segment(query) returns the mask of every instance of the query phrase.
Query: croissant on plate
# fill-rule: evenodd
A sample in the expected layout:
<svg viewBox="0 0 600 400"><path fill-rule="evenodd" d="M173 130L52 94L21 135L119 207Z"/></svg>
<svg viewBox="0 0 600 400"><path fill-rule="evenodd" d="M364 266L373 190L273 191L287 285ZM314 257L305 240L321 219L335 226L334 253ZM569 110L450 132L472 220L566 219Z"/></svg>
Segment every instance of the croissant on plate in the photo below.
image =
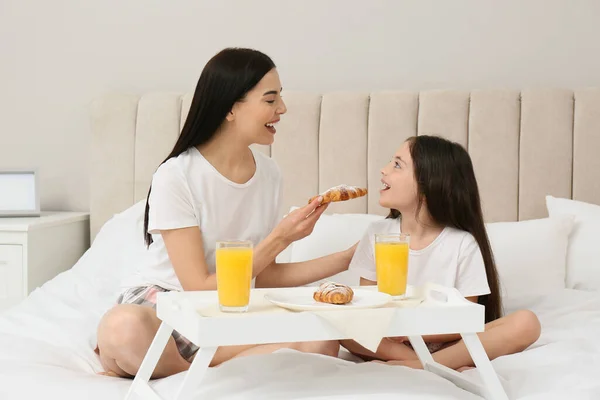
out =
<svg viewBox="0 0 600 400"><path fill-rule="evenodd" d="M324 198L321 204L332 202L346 201L352 199L361 197L366 195L369 191L365 188L361 188L356 186L340 185L330 188L320 195ZM309 203L313 201L313 200L319 196L314 196L309 199Z"/></svg>
<svg viewBox="0 0 600 400"><path fill-rule="evenodd" d="M326 282L321 284L318 289L314 292L313 297L315 301L324 303L337 304L346 304L352 301L354 294L353 290L348 286L342 284L331 282Z"/></svg>

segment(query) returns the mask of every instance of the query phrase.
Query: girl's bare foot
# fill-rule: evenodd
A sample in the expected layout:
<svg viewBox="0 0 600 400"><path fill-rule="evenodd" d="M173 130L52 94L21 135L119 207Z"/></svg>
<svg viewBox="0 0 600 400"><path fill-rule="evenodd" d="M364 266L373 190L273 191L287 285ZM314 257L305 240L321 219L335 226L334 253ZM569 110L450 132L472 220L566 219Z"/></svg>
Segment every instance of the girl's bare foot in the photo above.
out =
<svg viewBox="0 0 600 400"><path fill-rule="evenodd" d="M397 365L409 367L415 369L423 369L423 367L420 361L418 360L391 360L386 362L377 360L373 361L373 362L390 365Z"/></svg>
<svg viewBox="0 0 600 400"><path fill-rule="evenodd" d="M458 367L457 372L462 372L468 370L473 369L476 367L469 366L465 366L460 368L459 369Z"/></svg>

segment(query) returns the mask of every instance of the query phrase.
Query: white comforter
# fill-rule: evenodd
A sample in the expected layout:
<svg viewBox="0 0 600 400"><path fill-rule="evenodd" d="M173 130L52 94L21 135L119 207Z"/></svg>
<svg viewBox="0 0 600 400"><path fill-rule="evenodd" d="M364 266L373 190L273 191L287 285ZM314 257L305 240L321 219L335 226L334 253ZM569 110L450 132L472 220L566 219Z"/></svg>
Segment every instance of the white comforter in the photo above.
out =
<svg viewBox="0 0 600 400"><path fill-rule="evenodd" d="M94 350L97 324L102 314L111 306L118 292L119 281L130 269L141 248L141 243L130 244L125 238L141 236L138 219L129 232L115 222L103 230L92 247L72 269L62 274L35 291L23 303L0 316L0 399L122 399L132 381L95 375L101 368ZM288 351L284 351L269 355L237 359L209 371L201 385L197 398L212 399L356 398L473 399L477 397L428 372L368 363L357 364L349 361ZM512 399L600 399L600 293L564 290L550 296L521 300L508 305L509 310L527 306L537 313L542 323L542 334L538 342L525 352L498 359L492 362ZM157 391L166 396L174 394L183 376L179 375L153 382ZM474 369L464 374L478 374Z"/></svg>

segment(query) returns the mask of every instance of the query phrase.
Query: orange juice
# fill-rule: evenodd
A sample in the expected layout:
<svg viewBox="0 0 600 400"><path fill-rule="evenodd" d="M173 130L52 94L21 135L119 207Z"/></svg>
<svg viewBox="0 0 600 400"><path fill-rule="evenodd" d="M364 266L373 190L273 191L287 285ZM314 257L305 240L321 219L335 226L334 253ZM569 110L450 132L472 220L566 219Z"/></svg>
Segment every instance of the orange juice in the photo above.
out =
<svg viewBox="0 0 600 400"><path fill-rule="evenodd" d="M219 303L222 311L236 311L241 312L246 311L249 303L252 276L253 254L253 249L250 247L217 247L216 252L216 274Z"/></svg>
<svg viewBox="0 0 600 400"><path fill-rule="evenodd" d="M375 256L378 291L386 293L392 296L399 296L404 295L406 291L408 272L409 244L401 242L383 242L375 243Z"/></svg>

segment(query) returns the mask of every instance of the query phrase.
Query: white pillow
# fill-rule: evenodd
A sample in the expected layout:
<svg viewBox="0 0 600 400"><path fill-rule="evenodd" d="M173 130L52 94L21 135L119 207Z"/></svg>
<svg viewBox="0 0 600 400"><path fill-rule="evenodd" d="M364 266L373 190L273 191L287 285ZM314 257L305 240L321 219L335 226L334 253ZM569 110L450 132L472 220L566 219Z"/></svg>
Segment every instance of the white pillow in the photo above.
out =
<svg viewBox="0 0 600 400"><path fill-rule="evenodd" d="M597 235L600 231L600 206L575 200L546 196L546 203L549 216L571 215L575 218L574 225L570 238L567 255L566 286L571 289L600 290L600 246Z"/></svg>
<svg viewBox="0 0 600 400"><path fill-rule="evenodd" d="M565 288L565 281L568 238L573 226L573 218L569 216L559 216L552 218L547 218L514 222L499 222L486 224L487 233L492 247L500 280L502 297L512 300L524 297L547 294Z"/></svg>
<svg viewBox="0 0 600 400"><path fill-rule="evenodd" d="M347 249L356 243L361 239L369 225L373 222L383 219L383 216L371 214L323 214L316 223L312 233L308 236L300 240L293 243L286 250L287 254L281 257L282 260L289 257L289 262L297 262L309 260L317 258ZM341 283L355 286L359 284L359 275L349 271L345 271L326 279ZM311 285L317 285L324 280L312 283ZM292 207L290 212L297 208Z"/></svg>
<svg viewBox="0 0 600 400"><path fill-rule="evenodd" d="M98 291L97 295L114 302L121 289L121 281L134 272L138 262L146 256L146 250L143 235L143 223L145 207L145 199L114 215L102 226L90 247L79 261L73 266L72 271L81 277L93 282Z"/></svg>

